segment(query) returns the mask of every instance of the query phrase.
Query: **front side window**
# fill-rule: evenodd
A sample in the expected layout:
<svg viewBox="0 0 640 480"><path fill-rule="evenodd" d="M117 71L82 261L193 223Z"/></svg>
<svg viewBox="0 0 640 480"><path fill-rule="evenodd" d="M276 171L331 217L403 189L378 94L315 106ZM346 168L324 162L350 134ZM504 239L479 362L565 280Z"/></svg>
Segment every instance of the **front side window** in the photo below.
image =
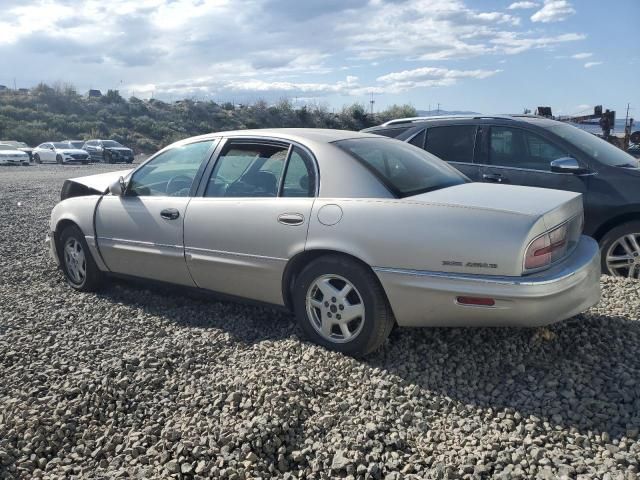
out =
<svg viewBox="0 0 640 480"><path fill-rule="evenodd" d="M138 196L167 196L182 197L189 196L190 190L196 175L201 165L207 158L207 154L215 140L211 140L174 147L160 154L134 172L127 189L127 195Z"/></svg>
<svg viewBox="0 0 640 480"><path fill-rule="evenodd" d="M205 193L205 197L276 197L288 152L288 146L284 145L235 142L231 141L224 149L217 161L208 183Z"/></svg>
<svg viewBox="0 0 640 480"><path fill-rule="evenodd" d="M398 197L405 197L464 183L469 180L458 171L429 153L403 142L389 139L363 138L335 141L336 145L358 160L374 173L391 192Z"/></svg>
<svg viewBox="0 0 640 480"><path fill-rule="evenodd" d="M508 127L492 127L489 140L489 161L491 165L549 171L551 161L567 156L565 152L538 135L523 129Z"/></svg>
<svg viewBox="0 0 640 480"><path fill-rule="evenodd" d="M425 149L429 152L441 159L451 162L469 163L473 163L476 128L476 125L453 125L451 126L433 127L428 129Z"/></svg>
<svg viewBox="0 0 640 480"><path fill-rule="evenodd" d="M547 128L547 130L569 142L577 148L591 157L606 165L613 166L635 166L637 163L634 158L623 150L600 138L592 134L573 126L565 124L554 123L554 125Z"/></svg>

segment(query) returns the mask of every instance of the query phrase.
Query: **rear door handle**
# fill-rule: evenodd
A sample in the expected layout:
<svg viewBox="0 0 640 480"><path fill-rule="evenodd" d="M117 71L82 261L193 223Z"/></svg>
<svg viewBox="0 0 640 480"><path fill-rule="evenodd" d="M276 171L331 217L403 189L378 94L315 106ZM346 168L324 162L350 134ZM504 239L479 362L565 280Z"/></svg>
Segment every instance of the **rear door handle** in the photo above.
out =
<svg viewBox="0 0 640 480"><path fill-rule="evenodd" d="M300 225L304 222L304 217L302 214L294 213L286 213L278 216L278 222L282 224L291 226Z"/></svg>
<svg viewBox="0 0 640 480"><path fill-rule="evenodd" d="M168 208L161 211L160 214L161 217L168 220L173 220L178 219L180 215L178 210L174 208Z"/></svg>
<svg viewBox="0 0 640 480"><path fill-rule="evenodd" d="M505 180L503 176L500 174L483 174L482 179L489 182L501 183Z"/></svg>

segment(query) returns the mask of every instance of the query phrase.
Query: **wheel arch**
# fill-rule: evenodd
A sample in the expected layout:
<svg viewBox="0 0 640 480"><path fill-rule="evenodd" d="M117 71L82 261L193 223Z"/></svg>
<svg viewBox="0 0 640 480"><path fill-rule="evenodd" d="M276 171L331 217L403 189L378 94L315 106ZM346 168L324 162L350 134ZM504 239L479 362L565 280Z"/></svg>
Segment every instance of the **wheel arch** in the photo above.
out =
<svg viewBox="0 0 640 480"><path fill-rule="evenodd" d="M625 213L612 218L608 220L599 226L593 235L593 237L596 241L600 242L605 235L611 230L625 223L636 221L640 221L640 207L638 210L630 212Z"/></svg>
<svg viewBox="0 0 640 480"><path fill-rule="evenodd" d="M296 278L305 267L307 265L314 260L325 255L334 255L341 256L357 263L363 266L371 271L376 279L380 281L370 265L360 258L352 254L342 251L326 248L315 248L317 249L305 250L298 253L289 260L285 268L282 279L282 294L285 306L292 311L293 305L291 296L292 288ZM381 284L383 292L384 288Z"/></svg>

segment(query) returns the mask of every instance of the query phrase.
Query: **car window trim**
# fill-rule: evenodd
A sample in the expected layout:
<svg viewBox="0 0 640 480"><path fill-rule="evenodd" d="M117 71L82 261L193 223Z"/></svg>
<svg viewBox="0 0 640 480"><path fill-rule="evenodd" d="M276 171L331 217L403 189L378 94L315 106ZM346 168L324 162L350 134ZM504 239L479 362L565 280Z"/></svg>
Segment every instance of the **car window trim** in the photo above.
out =
<svg viewBox="0 0 640 480"><path fill-rule="evenodd" d="M424 150L426 150L425 148L426 144L427 132L428 128L426 126L425 128L421 128L411 135L406 139L404 141ZM422 134L423 132L424 134L424 138L421 146L415 145L410 142L417 137Z"/></svg>
<svg viewBox="0 0 640 480"><path fill-rule="evenodd" d="M126 177L126 185L123 197L134 196L129 194L131 181L136 172L161 155L176 148L199 143L208 142L212 142L203 159L194 177L189 193L188 197L194 197L201 181L204 170L214 152L220 141L220 137L213 137L211 138L201 139L191 142L187 142L169 146L164 148L157 152L129 173ZM163 196L155 196L159 198Z"/></svg>
<svg viewBox="0 0 640 480"><path fill-rule="evenodd" d="M245 144L263 144L277 146L287 146L288 150L286 161L281 178L283 182L290 158L294 146L299 148L308 155L312 162L315 175L314 195L306 198L316 198L319 196L320 178L317 159L311 150L303 144L292 140L274 137L261 137L238 135L221 137L218 146L211 156L200 180L200 184L197 190L193 196L204 198L223 198L221 197L205 197L206 189L214 169L228 143L236 141ZM278 195L274 198L291 198L289 197L281 197L279 190ZM237 198L246 198L244 197L234 197Z"/></svg>
<svg viewBox="0 0 640 480"><path fill-rule="evenodd" d="M282 193L284 184L284 180L288 169L289 163L293 150L293 145L289 143L289 147L285 159L285 163L283 167L282 173L279 180L277 189L276 198L283 197Z"/></svg>

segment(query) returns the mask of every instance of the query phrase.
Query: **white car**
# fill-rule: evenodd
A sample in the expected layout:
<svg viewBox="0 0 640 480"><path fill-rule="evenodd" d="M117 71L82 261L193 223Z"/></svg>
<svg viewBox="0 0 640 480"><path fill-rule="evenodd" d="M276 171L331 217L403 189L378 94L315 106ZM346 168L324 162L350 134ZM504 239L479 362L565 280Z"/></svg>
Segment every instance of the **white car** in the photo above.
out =
<svg viewBox="0 0 640 480"><path fill-rule="evenodd" d="M15 147L11 145L4 144L0 144L0 165L29 165L29 155L26 153L19 150Z"/></svg>
<svg viewBox="0 0 640 480"><path fill-rule="evenodd" d="M33 156L35 163L54 162L60 164L78 163L87 164L89 160L89 155L87 151L80 149L70 147L69 143L65 142L50 142L46 143L42 143L33 149Z"/></svg>

